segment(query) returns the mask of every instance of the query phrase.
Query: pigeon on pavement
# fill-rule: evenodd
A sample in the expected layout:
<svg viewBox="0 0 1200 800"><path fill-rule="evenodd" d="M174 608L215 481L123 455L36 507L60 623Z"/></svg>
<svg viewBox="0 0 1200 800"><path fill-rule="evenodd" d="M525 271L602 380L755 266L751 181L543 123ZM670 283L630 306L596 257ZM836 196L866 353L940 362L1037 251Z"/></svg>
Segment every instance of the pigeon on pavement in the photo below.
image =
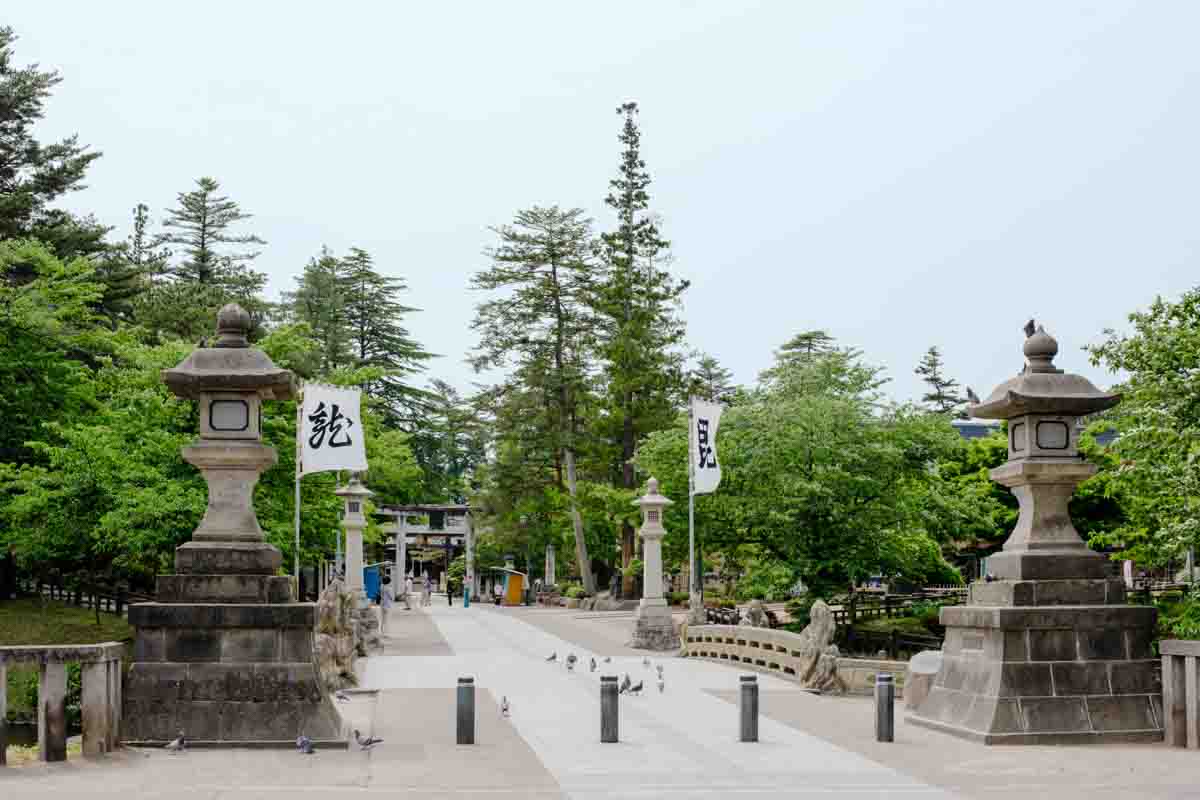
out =
<svg viewBox="0 0 1200 800"><path fill-rule="evenodd" d="M634 695L639 695L643 691L644 685L644 681L639 681L637 684L630 687L629 692Z"/></svg>
<svg viewBox="0 0 1200 800"><path fill-rule="evenodd" d="M595 672L597 668L597 663L594 657L590 657L590 672Z"/></svg>
<svg viewBox="0 0 1200 800"><path fill-rule="evenodd" d="M573 671L575 665L578 660L574 653L568 655L566 660L566 664L568 671Z"/></svg>
<svg viewBox="0 0 1200 800"><path fill-rule="evenodd" d="M172 753L177 753L186 750L186 737L184 731L181 729L177 738L165 745L165 749Z"/></svg>
<svg viewBox="0 0 1200 800"><path fill-rule="evenodd" d="M339 702L349 702L350 698L343 690L339 689L334 693L335 699Z"/></svg>
<svg viewBox="0 0 1200 800"><path fill-rule="evenodd" d="M665 684L664 680L660 677L657 682L657 686L660 694L664 692Z"/></svg>
<svg viewBox="0 0 1200 800"><path fill-rule="evenodd" d="M630 677L628 673L626 673L620 685L619 690L619 694L623 694L629 690L631 686L631 681Z"/></svg>
<svg viewBox="0 0 1200 800"><path fill-rule="evenodd" d="M555 651L549 656L545 659L548 662L553 662L557 660L557 652Z"/></svg>
<svg viewBox="0 0 1200 800"><path fill-rule="evenodd" d="M649 668L650 664L648 657L644 657L642 663L644 668Z"/></svg>
<svg viewBox="0 0 1200 800"><path fill-rule="evenodd" d="M660 664L656 664L655 667L658 675L661 680L663 673L663 666Z"/></svg>
<svg viewBox="0 0 1200 800"><path fill-rule="evenodd" d="M383 739L372 736L365 738L362 737L358 729L354 730L355 739L361 750L369 750L383 741Z"/></svg>
<svg viewBox="0 0 1200 800"><path fill-rule="evenodd" d="M611 663L611 659L612 660L610 656L607 656L602 659L603 663Z"/></svg>
<svg viewBox="0 0 1200 800"><path fill-rule="evenodd" d="M506 718L510 717L510 706L506 696L502 696L501 711L502 716Z"/></svg>

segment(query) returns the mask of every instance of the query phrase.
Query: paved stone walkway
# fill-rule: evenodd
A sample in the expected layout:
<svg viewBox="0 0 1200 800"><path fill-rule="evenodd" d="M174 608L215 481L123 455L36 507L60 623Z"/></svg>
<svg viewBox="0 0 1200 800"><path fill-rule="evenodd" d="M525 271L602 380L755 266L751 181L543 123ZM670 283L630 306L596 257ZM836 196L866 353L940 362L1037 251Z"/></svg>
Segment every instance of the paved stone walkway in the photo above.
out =
<svg viewBox="0 0 1200 800"><path fill-rule="evenodd" d="M663 657L667 691L659 696L641 657L623 645L633 620L627 615L543 609L449 608L443 604L393 615L385 653L359 662L365 685L379 690L359 694L339 708L354 725L385 739L374 751L323 751L310 757L287 751L192 751L174 757L160 750L126 750L100 760L0 769L0 799L247 800L418 796L424 798L705 798L710 797L947 798L1054 797L1058 800L1177 799L1200 797L1200 758L1193 752L1150 746L988 748L906 725L898 713L897 742L889 745L874 743L869 699L814 697L773 676L759 675L762 695L761 743L737 743L736 688L739 671L722 664ZM621 743L599 744L598 676L605 672L647 681L649 693L621 699ZM477 680L478 745L463 748L454 744L454 685L461 674ZM593 675L586 667L591 654L613 659ZM567 673L562 662L570 651L581 657L576 673ZM500 715L497 701L507 694L513 710L509 720ZM560 654L557 664L543 660L553 650Z"/></svg>
<svg viewBox="0 0 1200 800"><path fill-rule="evenodd" d="M946 798L952 796L782 723L763 718L758 745L738 743L736 707L713 695L710 691L736 686L738 673L725 666L670 657L653 659L664 664L667 687L662 695L653 686L655 672L642 666L642 656L620 645L632 620L626 617L621 625L597 616L576 627L565 620L582 615L563 612L476 607L469 610L435 605L416 613L428 614L454 653L450 656L385 656L368 659L363 670L363 685L379 688L384 699L394 690L451 689L459 676L470 675L494 696L507 696L512 708L510 723L567 797L578 799L656 797L704 798L728 796L874 798ZM649 690L640 697L622 697L619 745L599 744L599 676L606 672L645 681ZM545 629L565 626L604 647L596 653ZM766 675L759 678L764 691L799 693L794 686ZM611 650L620 652L593 674L587 669L590 656L600 661ZM576 671L570 674L562 663L571 651L581 659ZM544 661L551 652L559 653L555 664Z"/></svg>

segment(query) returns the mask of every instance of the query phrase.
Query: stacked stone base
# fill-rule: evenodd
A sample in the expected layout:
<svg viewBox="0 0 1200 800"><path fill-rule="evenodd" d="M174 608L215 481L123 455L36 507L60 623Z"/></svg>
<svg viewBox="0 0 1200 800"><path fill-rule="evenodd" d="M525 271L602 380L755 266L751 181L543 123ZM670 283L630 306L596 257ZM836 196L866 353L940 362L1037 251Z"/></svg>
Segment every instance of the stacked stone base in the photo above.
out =
<svg viewBox="0 0 1200 800"><path fill-rule="evenodd" d="M635 648L659 651L679 650L680 642L670 609L664 600L653 600L643 599L636 610L634 617L635 621L633 635L630 646Z"/></svg>
<svg viewBox="0 0 1200 800"><path fill-rule="evenodd" d="M909 717L911 722L990 744L1057 744L1103 742L1160 741L1163 735L1160 666L1150 651L1157 611L1153 608L1122 605L1125 591L1119 581L1096 579L1008 580L973 585L970 606L943 608L940 621L947 627L942 663L927 697Z"/></svg>
<svg viewBox="0 0 1200 800"><path fill-rule="evenodd" d="M131 605L128 619L136 629L134 661L125 683L122 736L126 743L157 744L169 742L183 731L192 745L292 747L301 733L323 746L346 746L340 718L322 689L314 660L313 639L316 617L316 605L293 603L289 578L261 575L190 575L160 576L158 596L161 602ZM222 597L236 602L219 602Z"/></svg>

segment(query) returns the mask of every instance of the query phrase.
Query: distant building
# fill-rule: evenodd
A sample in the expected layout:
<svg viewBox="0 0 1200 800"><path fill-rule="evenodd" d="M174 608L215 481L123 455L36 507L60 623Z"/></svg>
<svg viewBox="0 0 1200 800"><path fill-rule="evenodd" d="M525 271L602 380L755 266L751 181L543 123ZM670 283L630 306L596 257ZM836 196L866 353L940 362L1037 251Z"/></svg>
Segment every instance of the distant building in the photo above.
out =
<svg viewBox="0 0 1200 800"><path fill-rule="evenodd" d="M952 420L951 423L964 440L969 440L986 437L1001 430L1001 420L969 418ZM1115 430L1110 429L1096 436L1097 443L1103 446L1107 446L1118 438ZM1086 421L1081 418L1079 422L1081 427L1085 427Z"/></svg>

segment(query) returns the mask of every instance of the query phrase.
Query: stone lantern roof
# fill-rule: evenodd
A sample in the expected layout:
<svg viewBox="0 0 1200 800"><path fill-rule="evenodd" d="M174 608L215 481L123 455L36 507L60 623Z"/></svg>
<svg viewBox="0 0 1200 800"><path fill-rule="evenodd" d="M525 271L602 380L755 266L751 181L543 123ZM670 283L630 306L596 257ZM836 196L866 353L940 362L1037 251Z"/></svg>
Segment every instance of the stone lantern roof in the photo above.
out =
<svg viewBox="0 0 1200 800"><path fill-rule="evenodd" d="M1040 324L1035 327L1032 319L1026 327L1027 337L1022 348L1028 362L1021 373L999 385L985 401L967 406L967 413L972 417L988 419L1009 419L1027 414L1043 414L1080 416L1097 412L1115 406L1120 400L1120 394L1102 392L1083 376L1067 373L1053 365L1053 358L1058 352L1058 343Z"/></svg>
<svg viewBox="0 0 1200 800"><path fill-rule="evenodd" d="M651 477L647 482L646 487L646 494L639 498L632 501L633 504L645 508L664 507L673 504L673 501L659 493L659 483L656 478Z"/></svg>
<svg viewBox="0 0 1200 800"><path fill-rule="evenodd" d="M248 344L247 337L250 326L250 315L236 303L229 303L218 312L217 339L213 347L198 348L174 368L163 371L163 380L175 395L187 399L195 399L203 392L256 392L266 399L289 400L295 395L292 371L277 368L265 352Z"/></svg>
<svg viewBox="0 0 1200 800"><path fill-rule="evenodd" d="M362 484L357 473L353 473L350 480L346 486L334 491L335 495L348 499L359 499L369 497L375 494Z"/></svg>

